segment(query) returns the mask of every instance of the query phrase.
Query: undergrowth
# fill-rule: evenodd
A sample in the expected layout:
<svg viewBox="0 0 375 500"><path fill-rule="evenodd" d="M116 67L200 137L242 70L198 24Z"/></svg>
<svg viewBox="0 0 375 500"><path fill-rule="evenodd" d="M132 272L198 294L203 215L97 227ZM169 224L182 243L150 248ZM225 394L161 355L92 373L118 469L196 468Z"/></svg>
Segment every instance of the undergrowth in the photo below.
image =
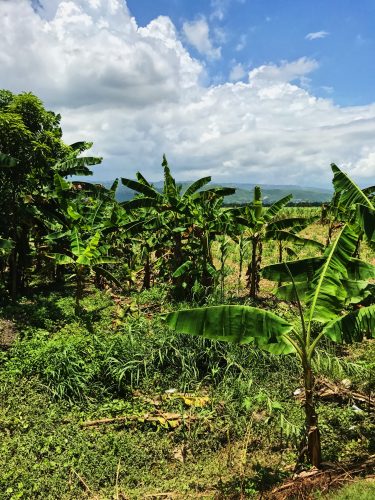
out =
<svg viewBox="0 0 375 500"><path fill-rule="evenodd" d="M165 291L156 288L131 299L138 307L128 308L125 303L115 306L108 292L95 292L83 300L84 310L80 317L73 317L73 298L62 293L29 297L16 305L3 307L0 314L16 323L20 339L0 357L1 437L0 471L0 497L5 498L82 498L97 496L110 499L120 491L127 498L143 498L147 494L172 491L184 498L235 498L242 494L248 499L283 479L287 467L293 468L300 438L303 409L295 394L301 383L299 368L293 356L276 357L259 350L175 334L166 329L159 315L176 306L167 302ZM364 408L358 409L350 401L346 406L322 402L319 406L325 460L359 459L375 451L375 426L373 418ZM368 366L373 358L374 343L369 343L366 349L354 346L351 356L332 345L326 345L316 358L314 367L319 376L338 381L348 377L354 386L371 391L374 376ZM81 426L86 421L125 416L130 420L88 427ZM293 314L292 310L275 301L269 301L269 307L280 310L286 315ZM175 414L176 422L171 426L166 418ZM160 420L148 419L155 414Z"/></svg>

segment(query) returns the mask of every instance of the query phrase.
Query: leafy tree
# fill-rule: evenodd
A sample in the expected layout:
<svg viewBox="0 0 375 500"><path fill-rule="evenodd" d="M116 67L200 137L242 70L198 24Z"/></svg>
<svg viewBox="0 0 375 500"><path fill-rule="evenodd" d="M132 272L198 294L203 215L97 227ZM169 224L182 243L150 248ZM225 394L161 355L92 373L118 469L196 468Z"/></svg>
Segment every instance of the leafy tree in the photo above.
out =
<svg viewBox="0 0 375 500"><path fill-rule="evenodd" d="M8 259L8 287L12 297L16 296L18 289L23 286L25 270L28 264L30 252L29 243L29 235L33 225L33 204L45 189L53 185L54 174L59 172L62 176L75 174L77 170L71 168L71 163L88 145L80 142L68 147L63 141L59 115L45 109L41 101L31 93L15 95L3 89L0 94L0 236L14 243ZM100 163L99 158L80 161L88 164ZM82 164L79 173L91 173Z"/></svg>

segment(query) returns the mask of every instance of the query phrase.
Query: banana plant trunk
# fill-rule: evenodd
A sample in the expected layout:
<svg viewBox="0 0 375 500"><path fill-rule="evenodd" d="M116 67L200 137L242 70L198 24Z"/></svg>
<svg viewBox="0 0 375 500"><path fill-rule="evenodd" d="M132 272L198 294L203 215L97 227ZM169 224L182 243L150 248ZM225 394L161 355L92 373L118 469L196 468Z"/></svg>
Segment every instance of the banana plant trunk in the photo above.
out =
<svg viewBox="0 0 375 500"><path fill-rule="evenodd" d="M253 236L251 241L252 245L252 249L251 262L247 272L250 286L250 290L249 294L251 298L256 299L259 285L259 272L261 256L261 242L258 236Z"/></svg>
<svg viewBox="0 0 375 500"><path fill-rule="evenodd" d="M314 397L314 376L310 364L306 360L304 363L304 375L305 397L306 434L307 456L310 463L319 469L321 462L321 446L320 433L318 425L318 419L315 406Z"/></svg>

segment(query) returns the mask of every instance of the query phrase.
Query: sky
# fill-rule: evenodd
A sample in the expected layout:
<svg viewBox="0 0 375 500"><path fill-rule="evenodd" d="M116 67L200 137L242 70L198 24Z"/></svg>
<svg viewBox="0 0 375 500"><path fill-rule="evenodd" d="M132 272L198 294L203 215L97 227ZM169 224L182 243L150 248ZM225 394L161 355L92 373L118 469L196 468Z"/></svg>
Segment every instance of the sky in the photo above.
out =
<svg viewBox="0 0 375 500"><path fill-rule="evenodd" d="M61 113L64 140L68 143L84 140L93 142L92 154L103 156L103 164L95 168L95 180L110 180L116 177L133 177L138 169L152 182L162 178L161 161L164 152L177 180L193 180L210 174L215 182L238 182L330 187L331 177L330 163L336 163L362 186L375 184L375 0L327 0L197 0L0 0L0 87L16 92L31 91L40 97L48 109Z"/></svg>

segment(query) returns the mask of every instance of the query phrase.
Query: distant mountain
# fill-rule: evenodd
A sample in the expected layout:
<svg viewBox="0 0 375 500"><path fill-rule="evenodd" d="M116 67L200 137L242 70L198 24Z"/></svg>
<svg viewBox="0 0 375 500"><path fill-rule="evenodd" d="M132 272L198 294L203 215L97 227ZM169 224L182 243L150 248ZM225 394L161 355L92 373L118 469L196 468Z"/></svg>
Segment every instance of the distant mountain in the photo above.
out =
<svg viewBox="0 0 375 500"><path fill-rule="evenodd" d="M273 185L265 184L261 186L264 203L272 203L289 194L293 194L293 203L322 203L330 200L333 192L329 189L313 187L302 187L294 185ZM225 204L237 204L247 203L251 201L253 197L253 189L256 184L242 183L227 183L223 184L214 183L207 185L210 187L235 187L237 192L233 195L225 197ZM121 202L132 199L135 193L131 190L127 188L120 183L116 195L117 200ZM163 181L157 181L152 184L157 190L161 191L163 186ZM177 182L184 188L188 186L191 182ZM107 187L111 186L112 182L102 182L102 184Z"/></svg>

